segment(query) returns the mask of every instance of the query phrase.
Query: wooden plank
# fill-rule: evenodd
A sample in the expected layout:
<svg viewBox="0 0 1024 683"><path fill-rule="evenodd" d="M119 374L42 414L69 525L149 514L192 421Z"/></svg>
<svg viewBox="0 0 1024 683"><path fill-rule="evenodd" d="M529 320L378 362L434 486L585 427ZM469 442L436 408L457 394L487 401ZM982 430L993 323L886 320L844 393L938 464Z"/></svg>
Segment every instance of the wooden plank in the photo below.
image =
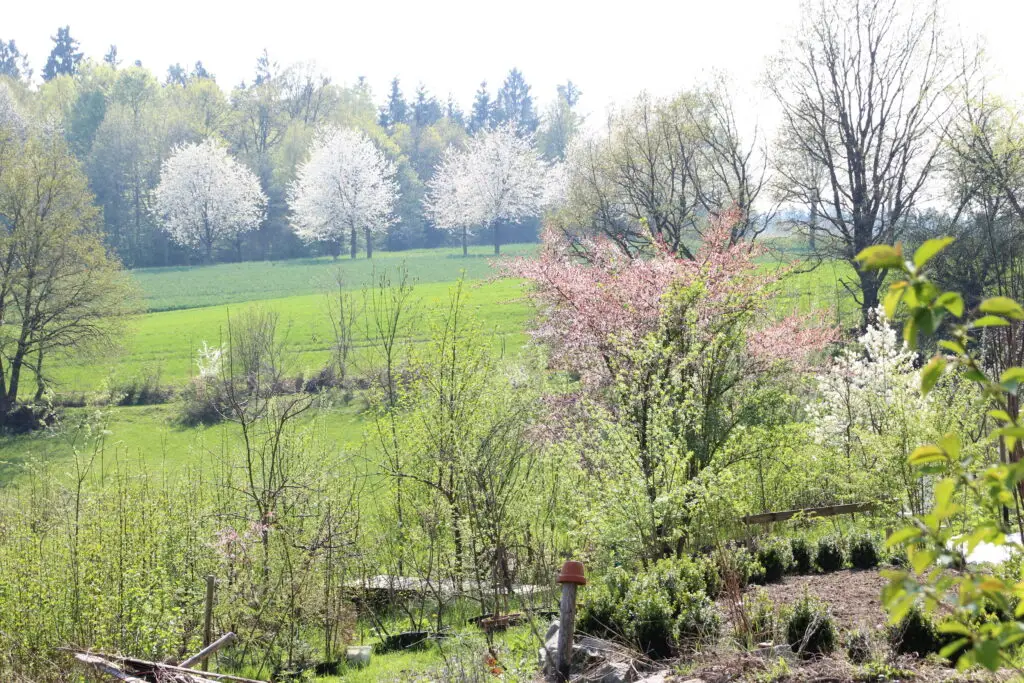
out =
<svg viewBox="0 0 1024 683"><path fill-rule="evenodd" d="M825 517L862 512L870 512L876 508L876 503L872 502L857 503L772 512L746 516L742 518L743 522L748 525L769 523L788 520L798 515L802 515L809 518L818 517Z"/></svg>
<svg viewBox="0 0 1024 683"><path fill-rule="evenodd" d="M223 647L231 644L237 641L237 637L233 632L229 632L194 655L180 662L178 666L186 668L190 667L201 661L205 661L209 656Z"/></svg>
<svg viewBox="0 0 1024 683"><path fill-rule="evenodd" d="M99 672L128 683L146 683L146 681L128 674L111 662L99 656L83 653L74 653L74 658L79 662L94 669Z"/></svg>

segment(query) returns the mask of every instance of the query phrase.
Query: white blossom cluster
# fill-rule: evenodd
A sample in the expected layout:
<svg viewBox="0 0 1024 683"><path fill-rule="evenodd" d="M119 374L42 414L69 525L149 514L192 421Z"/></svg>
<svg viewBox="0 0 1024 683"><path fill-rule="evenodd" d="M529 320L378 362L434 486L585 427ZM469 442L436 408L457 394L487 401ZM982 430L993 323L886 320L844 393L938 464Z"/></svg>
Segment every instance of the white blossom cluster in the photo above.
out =
<svg viewBox="0 0 1024 683"><path fill-rule="evenodd" d="M174 150L162 166L160 182L154 192L156 212L162 219L164 228L174 241L184 246L203 247L208 257L216 244L257 228L263 220L267 199L261 189L258 178L245 166L230 156L226 149L210 138L202 142L183 145Z"/></svg>
<svg viewBox="0 0 1024 683"><path fill-rule="evenodd" d="M297 178L290 188L289 197L293 228L298 236L307 242L339 240L349 231L368 230L381 233L394 222L393 209L398 197L395 167L365 134L356 129L331 129L321 132L314 141L309 159L297 170Z"/></svg>
<svg viewBox="0 0 1024 683"><path fill-rule="evenodd" d="M450 230L459 230L490 226L499 221L518 222L526 218L539 215L547 202L556 199L549 191L550 170L536 151L532 139L518 135L513 125L505 125L478 134L470 139L465 150L448 149L430 182L426 206L427 213L438 226Z"/></svg>
<svg viewBox="0 0 1024 683"><path fill-rule="evenodd" d="M815 437L819 444L840 448L850 448L850 440L865 432L884 434L893 428L893 421L908 415L928 415L929 399L921 394L919 374L915 369L917 354L908 348L889 324L883 309L875 310L872 323L858 339L859 348L848 349L835 360L827 372L817 377L818 400L807 407Z"/></svg>

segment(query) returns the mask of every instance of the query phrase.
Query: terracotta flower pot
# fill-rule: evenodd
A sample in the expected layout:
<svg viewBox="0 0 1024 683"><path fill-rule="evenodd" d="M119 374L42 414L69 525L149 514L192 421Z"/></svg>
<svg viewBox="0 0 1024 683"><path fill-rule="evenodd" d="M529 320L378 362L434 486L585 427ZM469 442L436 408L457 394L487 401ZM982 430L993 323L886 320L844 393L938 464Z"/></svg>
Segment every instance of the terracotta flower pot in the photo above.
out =
<svg viewBox="0 0 1024 683"><path fill-rule="evenodd" d="M585 577L583 563L578 561L566 561L563 566L557 580L560 583L570 583L580 585L586 585L587 581Z"/></svg>

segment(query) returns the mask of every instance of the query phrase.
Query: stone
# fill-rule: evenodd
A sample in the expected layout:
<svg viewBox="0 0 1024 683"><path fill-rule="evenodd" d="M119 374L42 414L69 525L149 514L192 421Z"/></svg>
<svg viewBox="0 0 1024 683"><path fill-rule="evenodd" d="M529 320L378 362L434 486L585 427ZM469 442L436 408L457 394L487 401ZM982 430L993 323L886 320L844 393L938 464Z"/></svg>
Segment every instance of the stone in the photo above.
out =
<svg viewBox="0 0 1024 683"><path fill-rule="evenodd" d="M776 645L766 644L762 644L762 646L755 650L754 654L764 659L772 661L777 660L781 658L792 661L796 660L796 654L788 644Z"/></svg>
<svg viewBox="0 0 1024 683"><path fill-rule="evenodd" d="M589 683L629 683L631 680L632 668L628 663L622 662L606 662L585 673L585 680Z"/></svg>

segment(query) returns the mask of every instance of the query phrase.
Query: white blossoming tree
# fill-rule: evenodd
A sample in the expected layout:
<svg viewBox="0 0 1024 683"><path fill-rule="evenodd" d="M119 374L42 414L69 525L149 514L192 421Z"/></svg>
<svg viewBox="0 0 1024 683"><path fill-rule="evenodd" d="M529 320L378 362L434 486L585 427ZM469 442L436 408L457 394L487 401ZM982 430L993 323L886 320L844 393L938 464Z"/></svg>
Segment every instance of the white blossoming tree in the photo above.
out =
<svg viewBox="0 0 1024 683"><path fill-rule="evenodd" d="M336 258L346 233L349 237L351 258L356 258L358 232L364 230L367 258L372 258L373 233L383 232L394 220L393 210L398 197L395 166L363 132L352 129L330 129L318 135L313 144L309 160L299 167L296 179L289 190L289 203L292 213L292 226L298 236L307 242L322 241L333 245Z"/></svg>
<svg viewBox="0 0 1024 683"><path fill-rule="evenodd" d="M467 245L469 232L476 227L493 229L495 254L500 254L500 223L505 222L517 223L526 218L540 215L544 207L545 189L549 170L537 152L531 139L518 135L514 126L504 125L491 130L482 131L472 138L464 150L448 149L430 182L426 206L427 215L440 227L452 231L461 231L464 256L468 251Z"/></svg>
<svg viewBox="0 0 1024 683"><path fill-rule="evenodd" d="M201 249L206 263L211 262L215 244L233 240L258 227L263 219L267 202L257 177L245 166L230 156L226 149L210 138L200 143L187 144L176 148L162 166L160 181L155 191L155 207L164 229L174 241L181 245Z"/></svg>
<svg viewBox="0 0 1024 683"><path fill-rule="evenodd" d="M837 467L846 465L850 487L867 492L888 494L901 507L918 514L928 505L928 485L908 464L909 455L919 443L952 431L968 435L981 412L976 405L979 395L955 381L938 387L926 396L921 390L918 353L908 348L879 307L872 313L871 322L854 347L846 350L835 359L827 371L817 377L817 399L807 409L815 440L838 457Z"/></svg>

